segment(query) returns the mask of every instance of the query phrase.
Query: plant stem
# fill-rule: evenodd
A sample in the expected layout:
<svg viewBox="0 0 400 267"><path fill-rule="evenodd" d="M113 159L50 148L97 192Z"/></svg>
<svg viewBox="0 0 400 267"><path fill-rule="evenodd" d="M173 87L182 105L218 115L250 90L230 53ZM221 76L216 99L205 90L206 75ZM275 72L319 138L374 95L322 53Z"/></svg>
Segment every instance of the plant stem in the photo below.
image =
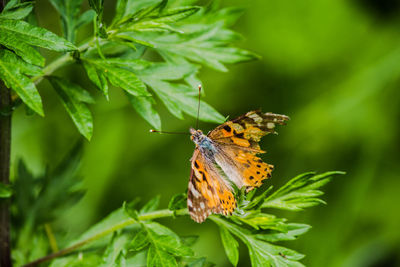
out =
<svg viewBox="0 0 400 267"><path fill-rule="evenodd" d="M53 253L24 265L21 267L31 267L36 266L39 264L53 259L70 253L83 246L92 242L108 235L118 230L139 222L135 220L130 218L118 223L106 229L101 232L96 234L72 245L55 253ZM165 217L169 217L177 215L187 215L188 213L187 209L182 209L174 211L169 210L165 209L164 210L160 210L139 215L139 220L142 221L151 220Z"/></svg>
<svg viewBox="0 0 400 267"><path fill-rule="evenodd" d="M0 114L0 183L9 184L10 155L11 131L11 113L7 114ZM0 200L0 266L5 267L12 267L10 244L10 227L9 200L7 199ZM4 83L0 80L0 110L8 110L11 104L11 94L10 89L7 88ZM0 11L1 13L9 0L0 0Z"/></svg>
<svg viewBox="0 0 400 267"><path fill-rule="evenodd" d="M0 183L9 184L10 156L11 130L11 113L2 113L0 116ZM12 266L10 251L10 224L9 203L9 199L0 199L0 266L4 267L8 267ZM0 82L0 110L8 110L11 104L11 94L10 89L7 88L1 80Z"/></svg>
<svg viewBox="0 0 400 267"><path fill-rule="evenodd" d="M45 76L47 76L51 74L59 68L69 63L73 62L74 59L70 53L65 54L59 57L55 60L45 67L43 69L43 74L36 76L30 79L35 83L36 84L37 84L41 82ZM89 47L89 45L92 40L91 40L84 43L80 46L78 47L78 51L81 52L85 50Z"/></svg>

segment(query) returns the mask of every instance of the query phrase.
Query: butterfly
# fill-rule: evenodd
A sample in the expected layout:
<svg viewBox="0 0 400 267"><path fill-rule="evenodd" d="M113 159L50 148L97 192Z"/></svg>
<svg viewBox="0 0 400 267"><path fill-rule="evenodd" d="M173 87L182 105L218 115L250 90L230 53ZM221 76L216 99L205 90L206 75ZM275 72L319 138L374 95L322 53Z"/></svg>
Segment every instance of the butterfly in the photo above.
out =
<svg viewBox="0 0 400 267"><path fill-rule="evenodd" d="M264 180L270 177L274 166L264 162L256 155L266 152L260 149L259 142L262 137L271 133L276 133L275 130L276 125L285 125L289 118L288 116L271 113L263 113L259 110L251 111L235 119L226 122L220 125L206 135L200 130L190 128L191 139L196 145L191 161L191 173L188 188L187 208L192 219L200 224L211 214L222 214L226 216L231 215L237 206L237 201L235 198L232 184L236 185L238 189L245 187L247 192L253 189L261 186Z"/></svg>

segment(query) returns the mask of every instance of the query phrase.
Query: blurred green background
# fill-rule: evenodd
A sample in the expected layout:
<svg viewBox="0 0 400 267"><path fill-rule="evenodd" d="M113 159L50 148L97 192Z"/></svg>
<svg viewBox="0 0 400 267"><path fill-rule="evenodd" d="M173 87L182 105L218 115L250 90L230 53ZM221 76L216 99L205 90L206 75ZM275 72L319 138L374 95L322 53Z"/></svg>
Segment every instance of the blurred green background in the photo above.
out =
<svg viewBox="0 0 400 267"><path fill-rule="evenodd" d="M308 171L346 170L347 175L337 178L325 187L328 205L316 207L300 213L278 213L291 221L311 224L314 228L298 240L284 244L307 255L303 262L308 266L400 266L400 123L400 2L393 0L302 0L268 0L246 1L224 1L223 5L244 7L246 11L235 27L246 39L238 45L262 56L261 60L231 67L228 73L220 73L204 67L201 73L206 101L226 116L234 117L253 109L260 109L288 115L292 118L288 125L279 129L279 136L267 136L261 144L268 152L263 159L277 166L269 183L279 186L295 175ZM60 231L58 238L77 235L121 205L123 201L139 197L145 202L157 194L161 195L162 207L166 207L172 195L186 191L190 170L189 160L194 146L187 136L149 134L150 126L136 114L120 90L115 89L110 91L110 103L97 94L97 103L91 106L94 118L94 134L91 142L85 141L85 149L80 171L87 193L81 202L64 213L54 224L55 231ZM13 116L12 168L15 172L17 159L23 158L34 173L42 173L46 166L54 166L80 137L78 132L48 83L44 81L39 87L43 99L46 117L27 116L21 107ZM209 222L200 225L186 218L166 219L162 221L180 234L196 234L201 236L195 248L199 255L204 255L219 266L230 266L222 247L217 227ZM37 1L38 23L57 33L61 32L57 14L47 1ZM156 106L160 112L164 130L185 131L196 121L188 116L184 121L174 119L161 104ZM93 89L81 68L76 66L63 69L56 73ZM238 266L247 266L249 261L243 245ZM199 123L205 132L216 125ZM113 10L114 1L106 1L106 10Z"/></svg>

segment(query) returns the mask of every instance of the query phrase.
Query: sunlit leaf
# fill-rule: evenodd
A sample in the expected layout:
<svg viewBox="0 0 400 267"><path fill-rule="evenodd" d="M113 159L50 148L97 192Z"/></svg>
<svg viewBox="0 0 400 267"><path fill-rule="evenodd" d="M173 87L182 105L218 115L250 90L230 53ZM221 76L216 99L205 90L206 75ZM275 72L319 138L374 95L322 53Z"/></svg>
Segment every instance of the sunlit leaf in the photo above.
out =
<svg viewBox="0 0 400 267"><path fill-rule="evenodd" d="M0 43L9 49L12 50L19 56L27 62L36 65L40 66L44 66L45 62L45 58L34 48L27 44L16 39L11 35L4 34L0 34Z"/></svg>
<svg viewBox="0 0 400 267"><path fill-rule="evenodd" d="M5 19L11 19L15 20L22 19L29 15L33 8L33 3L31 2L23 2L25 3L21 3L8 8L5 8L1 14L0 12L0 18Z"/></svg>
<svg viewBox="0 0 400 267"><path fill-rule="evenodd" d="M345 174L342 172L335 171L333 172L327 172L322 174L308 173L302 174L294 178L287 183L268 197L265 200L262 206L264 208L275 208L296 211L302 210L302 209L320 204L325 202L318 197L324 194L318 189L330 181L334 175Z"/></svg>
<svg viewBox="0 0 400 267"><path fill-rule="evenodd" d="M43 110L41 98L33 82L26 76L21 73L22 71L26 72L28 70L25 68L21 68L21 66L26 66L23 62L19 62L21 60L11 52L6 50L0 50L0 77L4 82L6 86L13 89L19 96L25 104L37 113L42 116L44 115Z"/></svg>
<svg viewBox="0 0 400 267"><path fill-rule="evenodd" d="M8 39L13 39L17 41L26 43L34 46L46 48L50 50L59 51L59 52L72 51L77 49L73 44L49 31L43 28L37 27L30 24L24 21L18 20L0 19L0 30L3 36Z"/></svg>
<svg viewBox="0 0 400 267"><path fill-rule="evenodd" d="M125 256L127 252L127 248L129 243L128 236L123 234L114 233L113 237L110 242L105 251L103 257L103 263L100 267L116 267L123 266L122 264L125 260Z"/></svg>
<svg viewBox="0 0 400 267"><path fill-rule="evenodd" d="M147 259L147 266L150 267L173 267L178 266L176 261L174 257L163 250L159 249L156 248L155 245L150 245L148 252Z"/></svg>
<svg viewBox="0 0 400 267"><path fill-rule="evenodd" d="M129 249L134 251L138 251L142 249L148 245L150 241L149 239L147 230L146 230L142 227L140 230L135 233L134 237L131 241L129 247Z"/></svg>
<svg viewBox="0 0 400 267"><path fill-rule="evenodd" d="M151 96L147 91L145 84L133 73L129 71L122 68L118 68L113 66L106 61L108 60L100 60L84 59L87 61L104 74L110 82L112 84L123 89L132 95L137 96Z"/></svg>

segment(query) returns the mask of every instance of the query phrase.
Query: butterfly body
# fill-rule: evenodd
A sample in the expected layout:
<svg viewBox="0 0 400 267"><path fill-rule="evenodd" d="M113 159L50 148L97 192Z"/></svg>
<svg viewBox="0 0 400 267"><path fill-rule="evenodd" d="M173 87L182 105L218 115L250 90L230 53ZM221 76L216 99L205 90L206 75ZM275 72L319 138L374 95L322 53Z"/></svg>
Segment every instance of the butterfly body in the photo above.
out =
<svg viewBox="0 0 400 267"><path fill-rule="evenodd" d="M262 136L271 133L275 133L274 127L278 124L283 125L289 118L284 115L269 113L263 113L260 111L250 111L244 115L220 125L206 135L200 130L190 129L191 137L192 141L197 145L191 160L192 168L188 189L188 199L187 204L189 212L194 221L201 223L212 213L227 215L232 215L237 205L233 192L232 184L235 184L239 189L245 186L248 192L256 187L261 186L263 181L271 176L273 166L264 162L255 155L266 152L261 150L258 144Z"/></svg>
<svg viewBox="0 0 400 267"><path fill-rule="evenodd" d="M192 128L190 129L191 137L192 141L197 145L199 149L202 153L203 154L211 158L214 157L214 156L217 151L216 147L212 140L210 138L203 134L204 133L200 130L196 130Z"/></svg>

